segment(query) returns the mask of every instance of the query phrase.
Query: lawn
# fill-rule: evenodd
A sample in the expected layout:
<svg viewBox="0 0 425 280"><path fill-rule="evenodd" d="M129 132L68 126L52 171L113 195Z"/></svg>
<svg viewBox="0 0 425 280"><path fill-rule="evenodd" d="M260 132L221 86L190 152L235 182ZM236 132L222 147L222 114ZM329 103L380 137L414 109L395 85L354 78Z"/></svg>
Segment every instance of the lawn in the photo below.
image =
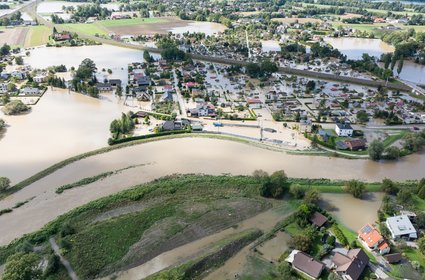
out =
<svg viewBox="0 0 425 280"><path fill-rule="evenodd" d="M64 24L62 25L64 28L77 33L80 33L92 36L95 36L96 34L101 35L108 35L108 33L106 30L99 26L95 23L88 24L82 23L78 24Z"/></svg>
<svg viewBox="0 0 425 280"><path fill-rule="evenodd" d="M146 24L150 24L166 22L166 20L158 18L134 18L130 19L112 20L106 20L98 21L99 24L105 27L113 27L124 26L133 25Z"/></svg>
<svg viewBox="0 0 425 280"><path fill-rule="evenodd" d="M297 223L294 222L285 227L285 231L292 236L300 235L302 233L302 229L299 227Z"/></svg>
<svg viewBox="0 0 425 280"><path fill-rule="evenodd" d="M409 258L409 260L418 262L421 266L423 270L425 267L425 257L419 250L415 249L409 247L402 252Z"/></svg>
<svg viewBox="0 0 425 280"><path fill-rule="evenodd" d="M44 44L48 42L50 36L52 31L49 27L41 25L37 26L31 26L26 37L25 43L25 47L30 47L39 46Z"/></svg>

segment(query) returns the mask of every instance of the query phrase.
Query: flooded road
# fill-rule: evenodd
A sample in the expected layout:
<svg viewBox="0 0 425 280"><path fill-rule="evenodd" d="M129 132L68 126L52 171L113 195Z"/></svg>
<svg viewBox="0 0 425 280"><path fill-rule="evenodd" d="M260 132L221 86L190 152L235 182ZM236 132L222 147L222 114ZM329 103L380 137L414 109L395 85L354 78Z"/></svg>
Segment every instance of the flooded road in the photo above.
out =
<svg viewBox="0 0 425 280"><path fill-rule="evenodd" d="M322 196L324 203L322 201L322 206L340 222L350 229L356 232L367 223L373 224L377 219L377 212L381 206L384 193L369 193L365 195L364 199L359 199L355 198L350 194L328 193L323 193Z"/></svg>

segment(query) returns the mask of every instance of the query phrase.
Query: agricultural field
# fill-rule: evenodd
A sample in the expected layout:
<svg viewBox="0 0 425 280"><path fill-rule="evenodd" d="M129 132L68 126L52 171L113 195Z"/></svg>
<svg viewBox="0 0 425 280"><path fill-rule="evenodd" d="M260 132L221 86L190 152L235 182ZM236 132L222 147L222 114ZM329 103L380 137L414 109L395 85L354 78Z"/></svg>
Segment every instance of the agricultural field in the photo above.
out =
<svg viewBox="0 0 425 280"><path fill-rule="evenodd" d="M39 46L44 44L47 43L52 32L53 31L49 28L45 26L39 25L41 26L34 26L30 27L26 37L25 43L24 47L30 47Z"/></svg>
<svg viewBox="0 0 425 280"><path fill-rule="evenodd" d="M74 32L88 35L92 36L99 35L108 35L107 31L104 27L97 23L86 24L84 23L80 23L76 24L63 24L62 26L66 29Z"/></svg>
<svg viewBox="0 0 425 280"><path fill-rule="evenodd" d="M24 46L26 41L26 39L29 29L29 27L17 27L15 28L1 28L0 31L0 45L7 44L13 46Z"/></svg>

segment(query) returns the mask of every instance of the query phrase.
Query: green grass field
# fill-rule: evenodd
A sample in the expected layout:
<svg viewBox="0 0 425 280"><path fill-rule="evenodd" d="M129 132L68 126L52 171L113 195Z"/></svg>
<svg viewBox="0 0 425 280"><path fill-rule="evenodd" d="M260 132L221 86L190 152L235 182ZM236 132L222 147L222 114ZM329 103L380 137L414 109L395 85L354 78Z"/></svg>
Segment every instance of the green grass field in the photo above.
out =
<svg viewBox="0 0 425 280"><path fill-rule="evenodd" d="M150 24L166 22L166 20L165 19L157 18L132 18L132 19L112 20L106 20L98 21L99 24L105 27L110 27L127 26L131 25Z"/></svg>
<svg viewBox="0 0 425 280"><path fill-rule="evenodd" d="M108 33L106 30L99 26L95 23L85 24L86 23L82 23L80 24L63 24L62 26L67 29L71 31L84 34L93 36L98 35L108 35Z"/></svg>
<svg viewBox="0 0 425 280"><path fill-rule="evenodd" d="M50 34L51 34L52 30L48 27L41 25L37 26L31 26L26 37L25 43L25 47L32 47L42 45L48 42Z"/></svg>

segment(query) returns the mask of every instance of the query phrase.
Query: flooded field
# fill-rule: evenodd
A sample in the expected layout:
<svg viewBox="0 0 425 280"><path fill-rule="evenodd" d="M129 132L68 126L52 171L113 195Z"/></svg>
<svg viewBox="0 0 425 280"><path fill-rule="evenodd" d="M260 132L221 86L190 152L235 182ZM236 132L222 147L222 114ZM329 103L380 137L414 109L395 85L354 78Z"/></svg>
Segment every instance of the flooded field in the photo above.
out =
<svg viewBox="0 0 425 280"><path fill-rule="evenodd" d="M210 22L189 22L186 26L176 27L167 30L175 34L192 33L205 33L206 36L224 32L226 28L224 25L218 23Z"/></svg>
<svg viewBox="0 0 425 280"><path fill-rule="evenodd" d="M51 66L64 64L67 68L76 67L86 58L92 59L95 63L98 69L98 79L102 81L105 77L112 78L117 78L122 80L125 85L128 80L127 68L129 63L136 62L143 62L143 52L141 51L108 45L100 45L96 46L68 47L54 48L56 47L40 47L30 50L30 56L25 58L24 59L25 63L32 66L34 68L42 69ZM112 74L108 76L106 72L101 72L102 68L112 70ZM157 58L156 54L150 54L154 57ZM111 57L120 58L111 60Z"/></svg>
<svg viewBox="0 0 425 280"><path fill-rule="evenodd" d="M289 240L290 242L291 236L285 232L278 231L280 232L277 232L275 237L267 241L263 244L258 247L257 249L262 256L264 258L268 260L273 262L277 262L280 256L289 248L288 245Z"/></svg>
<svg viewBox="0 0 425 280"><path fill-rule="evenodd" d="M403 67L402 71L399 76L401 79L421 84L425 84L425 65L421 65L413 62L411 61L404 61ZM397 75L396 68L396 66L394 70L394 75Z"/></svg>
<svg viewBox="0 0 425 280"><path fill-rule="evenodd" d="M377 211L381 206L384 195L383 193L370 193L366 195L364 199L356 199L350 194L325 193L321 195L323 200L322 206L329 211L338 221L350 229L357 232L361 227L368 223L373 224L377 219Z"/></svg>
<svg viewBox="0 0 425 280"><path fill-rule="evenodd" d="M355 38L347 37L341 38L337 38L325 37L324 40L335 48L341 51L349 59L361 59L363 54L366 53L379 58L383 53L394 52L394 47L378 39Z"/></svg>
<svg viewBox="0 0 425 280"><path fill-rule="evenodd" d="M54 91L48 90L29 114L17 116L5 116L0 111L0 117L4 119L8 125L4 136L0 141L0 168L2 175L8 176L14 182L51 165L55 161L60 161L67 157L102 146L106 146L109 135L109 123L124 111L132 109L117 102L111 94L102 96L100 100L75 93L70 93L66 90L58 90Z"/></svg>

